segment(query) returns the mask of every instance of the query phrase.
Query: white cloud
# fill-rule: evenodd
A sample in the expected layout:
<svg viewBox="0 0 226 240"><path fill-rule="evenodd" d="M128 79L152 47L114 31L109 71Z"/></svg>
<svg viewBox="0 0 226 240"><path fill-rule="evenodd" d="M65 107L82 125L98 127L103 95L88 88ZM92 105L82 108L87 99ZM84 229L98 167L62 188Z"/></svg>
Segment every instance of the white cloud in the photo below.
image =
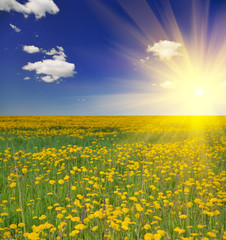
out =
<svg viewBox="0 0 226 240"><path fill-rule="evenodd" d="M144 58L143 60L141 57L140 62L143 64L146 62Z"/></svg>
<svg viewBox="0 0 226 240"><path fill-rule="evenodd" d="M42 61L38 61L33 63L29 63L22 68L22 69L30 71L36 71L36 74L41 75L40 78L44 81L49 83L52 82L56 81L61 78L70 77L71 77L77 72L73 71L75 70L75 65L66 61L66 56L62 47L57 46L57 49L54 48L50 51L42 50L42 52L48 55L53 55L52 59L43 59ZM44 74L46 76L41 76Z"/></svg>
<svg viewBox="0 0 226 240"><path fill-rule="evenodd" d="M22 30L21 29L12 24L10 24L10 27L14 30L16 30L14 31L18 33Z"/></svg>
<svg viewBox="0 0 226 240"><path fill-rule="evenodd" d="M181 43L176 42L172 41L164 40L160 40L160 41L156 43L155 42L153 46L148 45L148 47L146 50L148 53L151 52L156 56L157 56L162 60L170 60L172 57L177 56L181 56L181 54L179 50L181 46Z"/></svg>
<svg viewBox="0 0 226 240"><path fill-rule="evenodd" d="M30 77L25 77L24 80L30 80Z"/></svg>
<svg viewBox="0 0 226 240"><path fill-rule="evenodd" d="M160 86L164 88L172 88L175 84L175 83L170 81L166 81L160 84Z"/></svg>
<svg viewBox="0 0 226 240"><path fill-rule="evenodd" d="M23 48L24 51L31 54L34 53L40 52L40 49L37 47L33 45L24 45Z"/></svg>
<svg viewBox="0 0 226 240"><path fill-rule="evenodd" d="M38 19L46 16L46 13L53 14L55 14L59 12L59 8L57 6L53 1L54 0L28 0L28 2L24 4L22 4L18 2L15 0L1 0L0 3L0 10L10 12L10 11L14 11L18 12L23 13L26 18L29 14L34 14L37 20Z"/></svg>

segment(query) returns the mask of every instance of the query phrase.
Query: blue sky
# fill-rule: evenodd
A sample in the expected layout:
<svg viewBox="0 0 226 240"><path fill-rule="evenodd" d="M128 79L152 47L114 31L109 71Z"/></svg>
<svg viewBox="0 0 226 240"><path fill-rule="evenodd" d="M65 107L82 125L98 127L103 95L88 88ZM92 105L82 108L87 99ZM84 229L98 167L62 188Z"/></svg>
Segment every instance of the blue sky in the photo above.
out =
<svg viewBox="0 0 226 240"><path fill-rule="evenodd" d="M169 79L163 79L161 74L157 75L153 69L157 69L161 72L174 61L183 55L180 51L184 44L188 44L190 39L194 38L192 22L196 13L196 25L206 27L206 45L211 44L212 50L219 40L221 52L225 47L221 39L226 36L224 30L218 30L225 25L226 4L224 0L212 0L207 7L207 0L199 1L200 5L192 5L193 1L169 0L154 1L136 0L111 0L107 1L95 0L74 1L46 0L45 5L39 0L20 1L12 0L1 0L0 9L0 115L142 115L187 114L226 114L225 100L221 99L213 104L213 109L209 109L192 111L192 105L185 111L173 87L177 85ZM178 33L173 30L177 26L183 35L184 43L179 41ZM224 72L218 83L223 84L225 90L226 80ZM226 64L225 57L218 57ZM208 14L202 9L208 8ZM205 104L203 98L201 104Z"/></svg>

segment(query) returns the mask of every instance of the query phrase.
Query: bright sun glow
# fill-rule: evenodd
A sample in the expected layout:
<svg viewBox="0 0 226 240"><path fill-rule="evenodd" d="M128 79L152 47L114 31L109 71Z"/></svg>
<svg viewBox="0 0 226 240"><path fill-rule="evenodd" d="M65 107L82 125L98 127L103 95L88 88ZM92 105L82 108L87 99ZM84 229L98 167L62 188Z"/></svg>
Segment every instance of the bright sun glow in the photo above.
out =
<svg viewBox="0 0 226 240"><path fill-rule="evenodd" d="M198 96L202 96L204 94L204 90L202 88L198 88L195 90L195 94Z"/></svg>
<svg viewBox="0 0 226 240"><path fill-rule="evenodd" d="M225 97L226 67L226 59L225 55L226 49L225 39L226 35L225 27L222 24L224 19L216 18L214 24L213 30L209 31L208 27L209 11L209 5L207 0L205 6L199 5L200 1L192 1L192 18L189 31L183 32L175 17L169 1L162 7L161 11L165 13L160 22L155 16L154 12L145 3L145 1L139 1L139 4L133 6L137 11L133 12L131 6L122 3L125 1L120 1L122 6L144 32L148 36L148 40L137 33L137 37L146 49L146 55L136 64L140 64L142 69L151 81L149 82L144 81L142 86L146 91L149 87L153 94L155 89L162 94L157 94L150 100L167 109L171 108L172 114L210 115L215 114L218 107L226 105ZM150 22L154 27L150 29ZM145 9L145 15L137 13L143 13ZM141 86L140 80L137 86ZM127 56L131 56L130 52ZM148 15L148 18L143 17Z"/></svg>

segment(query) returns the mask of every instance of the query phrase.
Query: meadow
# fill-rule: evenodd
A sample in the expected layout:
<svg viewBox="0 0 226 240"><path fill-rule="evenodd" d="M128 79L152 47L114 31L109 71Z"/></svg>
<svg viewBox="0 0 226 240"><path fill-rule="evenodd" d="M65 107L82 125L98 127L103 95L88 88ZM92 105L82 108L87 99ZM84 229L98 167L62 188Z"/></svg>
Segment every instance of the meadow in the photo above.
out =
<svg viewBox="0 0 226 240"><path fill-rule="evenodd" d="M122 240L144 240L175 239L190 240L226 239L225 223L226 219L225 210L226 192L225 187L226 173L225 169L226 149L226 116L194 117L179 116L175 117L145 117L131 116L126 117L94 116L61 117L33 116L0 116L0 239L24 239L45 240L52 239L76 239L99 240L103 239Z"/></svg>

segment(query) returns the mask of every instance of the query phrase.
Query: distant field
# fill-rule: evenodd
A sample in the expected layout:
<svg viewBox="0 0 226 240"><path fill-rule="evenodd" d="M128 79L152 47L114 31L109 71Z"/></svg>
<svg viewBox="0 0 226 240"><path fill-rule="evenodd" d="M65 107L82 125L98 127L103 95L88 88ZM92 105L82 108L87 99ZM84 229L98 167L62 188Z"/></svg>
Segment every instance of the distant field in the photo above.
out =
<svg viewBox="0 0 226 240"><path fill-rule="evenodd" d="M111 116L105 117L93 117L89 116L79 117L26 117L0 116L0 239L83 239L142 240L174 239L191 240L226 239L226 231L225 227L226 217L225 211L226 191L225 187L226 173L226 117L188 117L184 116L172 117L140 117L136 116L124 117Z"/></svg>

